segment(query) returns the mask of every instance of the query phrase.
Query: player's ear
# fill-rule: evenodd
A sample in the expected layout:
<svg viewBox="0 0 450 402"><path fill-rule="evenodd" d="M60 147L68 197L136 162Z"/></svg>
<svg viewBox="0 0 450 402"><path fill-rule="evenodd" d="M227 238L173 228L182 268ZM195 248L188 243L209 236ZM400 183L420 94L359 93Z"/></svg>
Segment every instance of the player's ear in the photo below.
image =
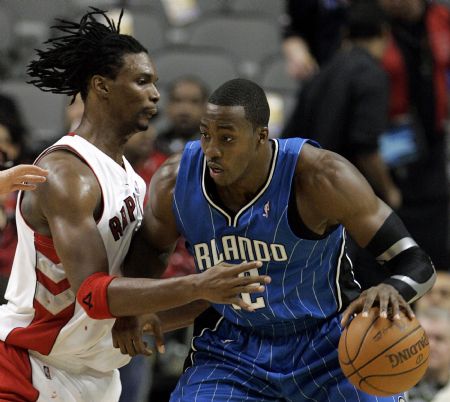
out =
<svg viewBox="0 0 450 402"><path fill-rule="evenodd" d="M100 75L93 75L90 82L92 88L100 97L105 98L107 97L109 92L109 88L108 83L106 78Z"/></svg>
<svg viewBox="0 0 450 402"><path fill-rule="evenodd" d="M258 137L259 143L263 144L268 140L268 136L269 132L268 131L268 127L260 127L258 130Z"/></svg>

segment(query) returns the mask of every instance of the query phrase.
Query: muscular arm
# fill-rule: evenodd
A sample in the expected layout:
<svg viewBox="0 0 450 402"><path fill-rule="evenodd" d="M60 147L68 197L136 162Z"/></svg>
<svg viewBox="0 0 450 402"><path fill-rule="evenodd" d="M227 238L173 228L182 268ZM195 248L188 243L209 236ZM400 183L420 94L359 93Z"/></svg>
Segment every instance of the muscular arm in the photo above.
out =
<svg viewBox="0 0 450 402"><path fill-rule="evenodd" d="M24 214L36 231L52 238L57 253L62 263L69 281L75 293L85 278L95 272L108 272L108 262L105 247L97 228L94 216L100 209L101 197L101 190L95 177L87 165L74 155L65 151L57 151L46 156L38 163L49 172L47 181L41 184L33 194L26 194L24 201Z"/></svg>
<svg viewBox="0 0 450 402"><path fill-rule="evenodd" d="M393 275L383 283L393 286L409 304L425 293L433 285L435 273L432 263L420 247L418 247L391 208L376 196L369 185L357 169L346 160L338 155L306 145L301 157L299 165L304 174L297 174L297 184L300 188L299 194L308 194L304 199L298 200L299 209L302 214L301 204L305 201L304 213L308 221L322 232L337 223L342 224L361 247L367 247L379 261L386 264ZM304 169L310 173L305 175Z"/></svg>

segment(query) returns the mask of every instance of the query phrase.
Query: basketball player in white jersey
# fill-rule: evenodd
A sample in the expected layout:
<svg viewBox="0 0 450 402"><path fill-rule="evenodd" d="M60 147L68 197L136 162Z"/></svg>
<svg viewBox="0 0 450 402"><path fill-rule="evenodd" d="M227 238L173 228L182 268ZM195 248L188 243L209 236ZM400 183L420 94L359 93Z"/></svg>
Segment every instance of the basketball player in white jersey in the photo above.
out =
<svg viewBox="0 0 450 402"><path fill-rule="evenodd" d="M231 266L223 263L203 274L165 280L125 278L119 276L133 234L141 224L145 184L123 156L123 145L130 136L147 128L149 119L155 114L159 94L155 86L157 75L145 48L133 38L119 33L120 19L117 27L102 11L95 9L83 17L79 24L60 20L57 28L63 35L50 40L46 49L38 52L38 58L30 63L28 72L33 79L31 83L45 91L73 96L80 92L85 105L85 111L79 127L47 149L38 157L36 164L49 172L47 180L33 192L20 193L17 206L18 246L6 294L7 304L0 306L0 401L118 401L121 387L117 368L130 361L126 354L147 353L146 347L138 337L130 340L112 340L111 330L118 317L138 316L145 322L145 315L183 305L202 309L206 300L218 303L234 303L245 309L252 308L236 295L243 292L261 292L271 279L264 275L250 278L237 275L260 266L259 261ZM142 265L157 271L163 265L156 260L140 261ZM149 315L149 323L156 323L154 316ZM126 327L128 321L125 317L120 327ZM104 16L106 25L96 21Z"/></svg>

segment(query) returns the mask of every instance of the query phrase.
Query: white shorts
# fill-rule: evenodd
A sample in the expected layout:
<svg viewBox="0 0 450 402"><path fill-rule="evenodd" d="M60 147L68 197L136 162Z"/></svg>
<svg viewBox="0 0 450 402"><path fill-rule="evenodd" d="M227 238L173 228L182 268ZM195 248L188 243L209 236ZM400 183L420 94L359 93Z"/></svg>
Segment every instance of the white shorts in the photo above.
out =
<svg viewBox="0 0 450 402"><path fill-rule="evenodd" d="M66 402L114 402L119 400L121 389L120 376L117 369L107 373L94 372L73 374L61 369L52 367L44 363L35 356L29 355L32 371L32 379L33 385L39 392L38 402L53 402L57 401Z"/></svg>

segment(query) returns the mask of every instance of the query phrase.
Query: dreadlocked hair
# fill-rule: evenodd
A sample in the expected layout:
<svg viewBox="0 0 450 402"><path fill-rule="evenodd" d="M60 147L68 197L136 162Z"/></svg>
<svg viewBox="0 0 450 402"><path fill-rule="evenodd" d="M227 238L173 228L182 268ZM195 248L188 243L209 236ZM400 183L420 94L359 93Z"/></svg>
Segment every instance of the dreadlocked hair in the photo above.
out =
<svg viewBox="0 0 450 402"><path fill-rule="evenodd" d="M27 69L28 75L34 79L27 82L34 85L43 91L72 96L72 103L79 92L83 100L87 98L88 82L93 75L98 74L112 79L116 77L123 65L123 55L131 53L148 52L136 39L128 35L120 34L120 26L123 10L120 15L117 26L106 14L106 12L94 7L89 7L93 10L84 15L79 23L58 19L59 24L51 27L65 34L48 40L44 44L48 45L46 49L37 51L38 59L30 62ZM106 25L98 21L98 17L104 17Z"/></svg>

